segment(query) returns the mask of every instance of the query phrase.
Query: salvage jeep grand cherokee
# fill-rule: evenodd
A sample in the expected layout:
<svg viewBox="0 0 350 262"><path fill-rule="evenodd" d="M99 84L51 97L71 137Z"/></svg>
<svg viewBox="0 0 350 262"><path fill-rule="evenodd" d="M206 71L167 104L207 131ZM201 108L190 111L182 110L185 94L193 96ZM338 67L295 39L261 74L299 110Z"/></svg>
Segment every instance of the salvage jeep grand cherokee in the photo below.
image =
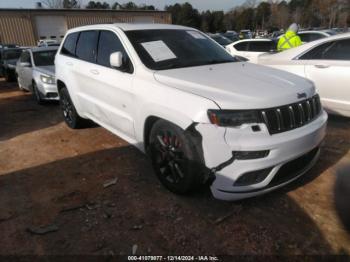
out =
<svg viewBox="0 0 350 262"><path fill-rule="evenodd" d="M213 195L218 199L235 200L265 193L280 187L296 179L309 170L318 158L320 144L325 136L327 115L321 107L320 100L311 82L289 73L248 63L239 62L206 35L192 28L171 25L111 24L89 26L72 29L67 34L55 59L58 86L62 110L66 122L72 129L80 126L88 119L92 120L149 154L156 173L163 185L173 192L183 194L204 183L210 184Z"/></svg>

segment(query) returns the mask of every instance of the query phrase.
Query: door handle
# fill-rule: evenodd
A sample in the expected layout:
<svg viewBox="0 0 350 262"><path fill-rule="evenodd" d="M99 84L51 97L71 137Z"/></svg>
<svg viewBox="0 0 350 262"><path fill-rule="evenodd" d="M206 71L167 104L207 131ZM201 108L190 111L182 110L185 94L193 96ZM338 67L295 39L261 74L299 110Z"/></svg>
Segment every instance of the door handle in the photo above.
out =
<svg viewBox="0 0 350 262"><path fill-rule="evenodd" d="M323 69L331 67L329 66L331 65L323 64L316 64L315 67L318 68Z"/></svg>
<svg viewBox="0 0 350 262"><path fill-rule="evenodd" d="M66 62L66 65L71 66L74 64L71 62Z"/></svg>
<svg viewBox="0 0 350 262"><path fill-rule="evenodd" d="M98 75L99 73L99 71L95 69L90 70L91 73L95 75Z"/></svg>

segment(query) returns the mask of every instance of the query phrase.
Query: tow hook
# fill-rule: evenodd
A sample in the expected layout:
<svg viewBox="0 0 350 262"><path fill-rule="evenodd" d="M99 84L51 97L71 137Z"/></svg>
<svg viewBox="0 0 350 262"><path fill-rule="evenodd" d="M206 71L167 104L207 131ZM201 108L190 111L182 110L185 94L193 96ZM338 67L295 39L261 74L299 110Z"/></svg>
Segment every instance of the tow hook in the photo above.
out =
<svg viewBox="0 0 350 262"><path fill-rule="evenodd" d="M210 169L207 176L208 177L206 182L210 185L214 182L216 178L215 174L220 171L226 167L230 165L235 161L236 157L236 152L233 152L232 155L232 157L228 160L222 163L215 167Z"/></svg>

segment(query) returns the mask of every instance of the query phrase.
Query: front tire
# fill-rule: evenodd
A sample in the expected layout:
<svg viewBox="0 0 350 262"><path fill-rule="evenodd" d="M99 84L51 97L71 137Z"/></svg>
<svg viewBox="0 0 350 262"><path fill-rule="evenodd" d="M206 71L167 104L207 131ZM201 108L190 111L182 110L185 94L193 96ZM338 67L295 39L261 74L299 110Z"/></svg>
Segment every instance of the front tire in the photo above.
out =
<svg viewBox="0 0 350 262"><path fill-rule="evenodd" d="M82 127L86 124L86 120L80 117L77 112L72 101L68 92L67 88L64 87L59 90L60 101L60 105L63 115L65 121L68 126L73 129L77 129Z"/></svg>
<svg viewBox="0 0 350 262"><path fill-rule="evenodd" d="M33 90L33 94L35 99L37 103L37 104L42 105L46 102L42 99L41 94L36 85L34 81L32 85Z"/></svg>
<svg viewBox="0 0 350 262"><path fill-rule="evenodd" d="M151 129L149 149L150 156L154 170L161 183L169 190L177 194L185 194L194 190L201 183L201 169L202 171L201 159L197 151L192 137L179 127L165 120L158 120Z"/></svg>

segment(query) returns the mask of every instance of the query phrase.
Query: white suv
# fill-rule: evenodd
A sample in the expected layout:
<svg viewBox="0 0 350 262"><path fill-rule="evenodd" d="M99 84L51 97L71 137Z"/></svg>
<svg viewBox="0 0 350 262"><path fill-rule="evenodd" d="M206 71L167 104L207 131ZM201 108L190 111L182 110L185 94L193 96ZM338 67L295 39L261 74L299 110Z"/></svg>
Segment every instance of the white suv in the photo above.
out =
<svg viewBox="0 0 350 262"><path fill-rule="evenodd" d="M280 187L300 177L316 162L319 154L319 147L325 135L327 118L314 87L310 81L292 74L263 66L239 62L214 41L196 29L173 25L149 24L109 24L80 27L68 31L56 57L56 76L62 110L66 123L73 128L81 126L87 118L92 120L150 155L155 172L164 186L176 193L187 193L198 185L209 184L215 198L233 200L259 195Z"/></svg>

